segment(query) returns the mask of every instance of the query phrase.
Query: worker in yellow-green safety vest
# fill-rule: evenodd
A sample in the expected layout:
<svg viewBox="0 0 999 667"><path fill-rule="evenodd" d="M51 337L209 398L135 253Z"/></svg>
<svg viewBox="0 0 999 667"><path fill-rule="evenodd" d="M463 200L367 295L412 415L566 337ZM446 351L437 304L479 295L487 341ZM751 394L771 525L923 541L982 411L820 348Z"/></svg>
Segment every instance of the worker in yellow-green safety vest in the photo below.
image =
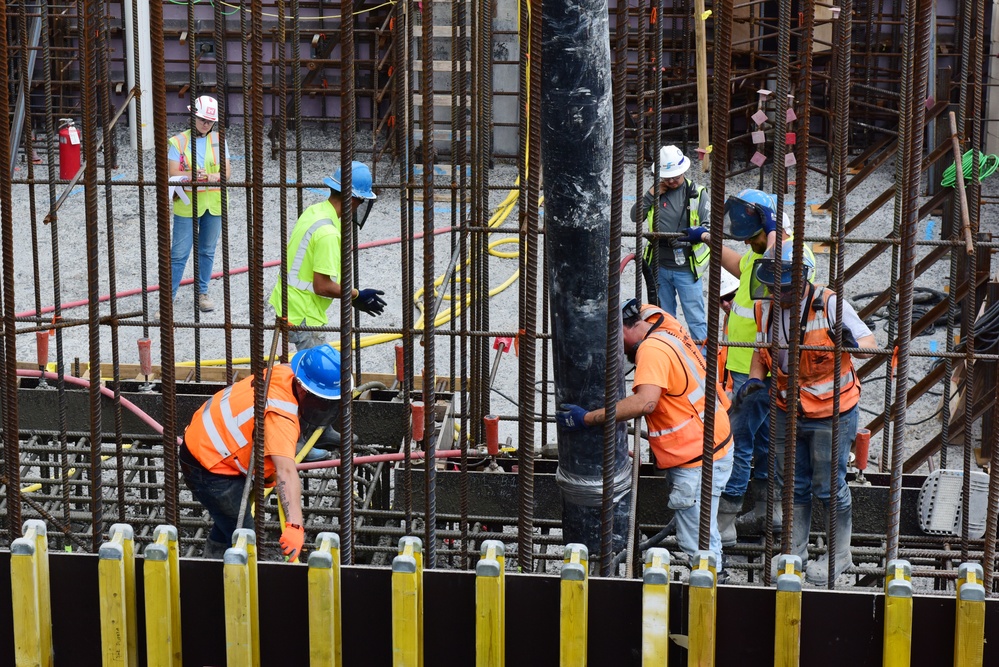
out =
<svg viewBox="0 0 999 667"><path fill-rule="evenodd" d="M328 324L327 310L334 299L342 299L341 282L341 216L343 200L341 190L341 170L337 169L333 176L324 179L324 183L331 191L329 198L307 208L298 219L292 231L287 248L287 262L273 289L269 301L279 318L284 314L283 295L287 289L287 321L290 327L288 338L298 351L325 344L330 333L304 329L299 327L322 327ZM361 228L376 197L372 189L372 176L368 166L354 160L351 167L352 179L352 207L355 225ZM379 316L387 303L380 297L385 293L375 289L352 289L352 302L359 311ZM358 217L358 210L366 201L368 205L363 216Z"/></svg>
<svg viewBox="0 0 999 667"><path fill-rule="evenodd" d="M221 187L223 160L220 152L219 133L213 129L219 117L217 101L209 95L197 97L194 104L195 126L194 150L192 155L191 129L185 130L169 139L168 160L170 180L178 185L172 187L174 220L171 254L172 286L171 298L175 298L194 243L194 218L198 219L197 291L197 304L201 311L211 311L215 306L207 291L213 268L214 257L221 231L222 198ZM226 180L231 172L228 149L226 146L224 161ZM201 183L194 192L191 182ZM193 210L194 204L198 208L196 217ZM153 316L159 320L159 311Z"/></svg>
<svg viewBox="0 0 999 667"><path fill-rule="evenodd" d="M766 514L767 460L769 445L769 392L763 391L751 395L736 405L730 416L735 449L733 470L719 505L719 526L724 546L734 546L739 532L758 534L763 531L763 521ZM777 230L776 200L772 195L755 189L746 189L727 199L725 210L725 230L728 237L745 243L750 248L742 255L733 249L723 245L721 262L724 269L739 279L739 285L731 304L727 334L729 342L753 343L758 339L751 284L754 264L775 241ZM748 378L754 349L746 347L729 347L725 366L733 380L733 391L736 395ZM782 246L793 244L793 227L787 215L782 214ZM806 266L811 267L806 279L814 280L815 258L809 246L805 245ZM744 498L751 480L752 509L736 519L744 504ZM773 519L775 530L780 530L782 515L778 502Z"/></svg>
<svg viewBox="0 0 999 667"><path fill-rule="evenodd" d="M673 317L677 317L677 301L682 308L684 320L692 338L703 346L707 336L707 323L701 278L709 264L709 246L702 240L707 232L710 215L710 201L705 188L695 184L684 176L692 163L676 146L665 146L660 151L658 163L653 166L653 174L659 181L632 209L631 217L634 222L646 218L649 232L678 234L678 236L653 239L646 245L643 257L643 270L656 279L658 305ZM658 246L658 267L652 267L653 246Z"/></svg>

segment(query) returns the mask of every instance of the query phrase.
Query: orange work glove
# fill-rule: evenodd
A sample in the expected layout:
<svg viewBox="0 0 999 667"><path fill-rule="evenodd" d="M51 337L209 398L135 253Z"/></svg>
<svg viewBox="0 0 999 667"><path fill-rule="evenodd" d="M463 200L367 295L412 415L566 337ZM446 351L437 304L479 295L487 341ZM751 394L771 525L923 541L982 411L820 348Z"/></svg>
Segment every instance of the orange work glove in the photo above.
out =
<svg viewBox="0 0 999 667"><path fill-rule="evenodd" d="M300 525L286 522L285 527L281 535L279 542L284 554L289 562L295 562L300 554L304 543L305 535L303 527Z"/></svg>
<svg viewBox="0 0 999 667"><path fill-rule="evenodd" d="M898 360L898 347L897 344L894 348L891 361L891 368L889 376L889 380L893 379L896 372L897 372Z"/></svg>

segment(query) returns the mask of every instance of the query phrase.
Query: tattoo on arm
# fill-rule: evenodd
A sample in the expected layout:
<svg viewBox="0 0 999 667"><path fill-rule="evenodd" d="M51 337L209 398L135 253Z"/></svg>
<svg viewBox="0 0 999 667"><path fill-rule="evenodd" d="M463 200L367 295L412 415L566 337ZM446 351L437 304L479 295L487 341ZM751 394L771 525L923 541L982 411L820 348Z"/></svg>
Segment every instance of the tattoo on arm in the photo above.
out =
<svg viewBox="0 0 999 667"><path fill-rule="evenodd" d="M286 484L283 480L277 482L276 486L276 490L278 494L279 499L284 510L287 516L289 509L289 503L287 494L286 489Z"/></svg>
<svg viewBox="0 0 999 667"><path fill-rule="evenodd" d="M653 401L650 401L645 404L643 411L643 414L651 414L654 410L657 403Z"/></svg>

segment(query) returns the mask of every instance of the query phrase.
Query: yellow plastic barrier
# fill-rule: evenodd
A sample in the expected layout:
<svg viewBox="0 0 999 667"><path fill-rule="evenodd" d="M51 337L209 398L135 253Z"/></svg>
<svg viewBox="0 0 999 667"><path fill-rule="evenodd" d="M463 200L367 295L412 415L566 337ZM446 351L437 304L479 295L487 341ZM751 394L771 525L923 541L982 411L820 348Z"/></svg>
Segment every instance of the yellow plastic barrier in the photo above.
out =
<svg viewBox="0 0 999 667"><path fill-rule="evenodd" d="M422 543L419 538L407 536L400 539L399 546L399 553L392 561L392 623L393 667L423 667L422 572Z"/></svg>
<svg viewBox="0 0 999 667"><path fill-rule="evenodd" d="M954 667L982 667L984 658L985 592L984 586L980 583L983 579L983 568L977 563L962 563L959 567L956 596Z"/></svg>
<svg viewBox="0 0 999 667"><path fill-rule="evenodd" d="M15 656L15 664L48 667L53 665L51 606L47 542L47 530L44 522L37 520L26 520L22 527L22 537L11 542L11 578Z"/></svg>
<svg viewBox="0 0 999 667"><path fill-rule="evenodd" d="M668 550L660 548L651 548L645 552L643 579L642 608L642 667L666 667L668 663L669 635L669 580L670 558Z"/></svg>
<svg viewBox="0 0 999 667"><path fill-rule="evenodd" d="M774 662L775 667L798 667L800 659L800 634L802 583L802 565L800 557L783 553L777 560L778 575L777 581L775 625Z"/></svg>
<svg viewBox="0 0 999 667"><path fill-rule="evenodd" d="M883 667L909 667L911 658L912 620L912 600L911 567L906 560L893 560L888 563L886 570L885 597L885 617L883 653Z"/></svg>
<svg viewBox="0 0 999 667"><path fill-rule="evenodd" d="M102 656L102 664L106 666L135 667L138 663L136 616L134 545L132 527L126 524L113 524L109 532L109 541L100 546L98 569Z"/></svg>
<svg viewBox="0 0 999 667"><path fill-rule="evenodd" d="M717 564L713 552L702 550L696 553L692 560L692 568L689 578L689 596L688 623L689 627L688 666L711 667L715 664L716 618L716 580Z"/></svg>
<svg viewBox="0 0 999 667"><path fill-rule="evenodd" d="M340 554L340 541L337 533L323 532L317 536L315 549L309 554L308 563L309 639L310 645L310 664L314 667L341 667L342 662Z"/></svg>
<svg viewBox="0 0 999 667"><path fill-rule="evenodd" d="M480 559L476 565L476 667L503 667L505 663L505 549L502 542L495 540L487 540L482 543Z"/></svg>
<svg viewBox="0 0 999 667"><path fill-rule="evenodd" d="M181 652L180 638L174 636L174 619L179 617L179 612L174 603L172 585L173 578L170 559L170 551L163 531L158 534L164 538L148 544L144 551L144 599L147 658L147 667L173 667L180 664Z"/></svg>
<svg viewBox="0 0 999 667"><path fill-rule="evenodd" d="M564 561L561 572L560 619L560 666L565 667L585 667L587 658L588 624L588 552L585 545L573 543L566 546Z"/></svg>
<svg viewBox="0 0 999 667"><path fill-rule="evenodd" d="M233 546L225 551L224 558L224 588L227 664L231 667L259 666L259 631L257 607L256 574L256 553L255 536L252 530L238 528L233 534Z"/></svg>

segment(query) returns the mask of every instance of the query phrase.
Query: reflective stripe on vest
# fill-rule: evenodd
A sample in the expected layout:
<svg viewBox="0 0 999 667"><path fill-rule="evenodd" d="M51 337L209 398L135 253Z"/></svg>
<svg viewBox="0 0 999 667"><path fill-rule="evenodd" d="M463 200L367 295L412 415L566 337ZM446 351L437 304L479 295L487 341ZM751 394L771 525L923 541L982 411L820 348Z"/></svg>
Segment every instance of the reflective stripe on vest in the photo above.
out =
<svg viewBox="0 0 999 667"><path fill-rule="evenodd" d="M700 278L708 266L710 255L710 247L705 243L693 244L689 265L696 278ZM695 196L688 199L688 227L696 227L700 225L699 210L700 199L706 189L702 186L695 186ZM650 239L643 252L643 258L647 263L651 263L653 249L653 243L657 243L659 239ZM654 233L653 209L651 207L646 216L648 231ZM692 183L689 179L685 179L685 186L688 190L692 187ZM654 205L658 206L658 196Z"/></svg>
<svg viewBox="0 0 999 667"><path fill-rule="evenodd" d="M311 225L302 238L296 250L294 258L288 272L287 277L288 285L303 291L314 291L312 281L305 281L300 279L299 274L306 255L311 237L317 230L323 226L328 224L332 225L333 221L327 217L316 221Z"/></svg>
<svg viewBox="0 0 999 667"><path fill-rule="evenodd" d="M208 143L204 164L207 173L220 173L221 169L218 160L218 134L214 131L209 134L214 140ZM192 170L197 167L192 158L189 144L191 131L187 130L171 138L179 153L191 164ZM198 186L198 193L221 192L221 185ZM189 195L192 189L191 184L183 184L184 189ZM188 166L182 164L182 170L186 171L183 167ZM211 154L211 160L208 159ZM210 170L209 167L215 168Z"/></svg>

